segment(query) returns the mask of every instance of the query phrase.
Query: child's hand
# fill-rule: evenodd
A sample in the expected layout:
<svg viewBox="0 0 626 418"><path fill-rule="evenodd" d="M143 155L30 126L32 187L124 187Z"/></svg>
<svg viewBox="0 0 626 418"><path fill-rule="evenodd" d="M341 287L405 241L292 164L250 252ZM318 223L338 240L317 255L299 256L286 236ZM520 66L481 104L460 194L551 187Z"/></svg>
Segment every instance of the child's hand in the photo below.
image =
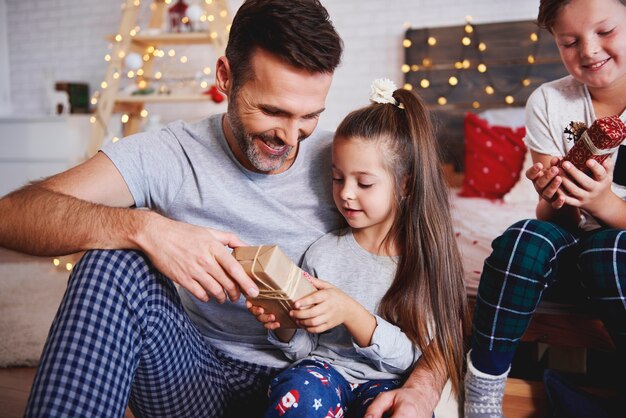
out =
<svg viewBox="0 0 626 418"><path fill-rule="evenodd" d="M611 185L613 180L612 169L612 163L609 158L601 164L592 159L586 161L586 166L591 170L591 175L587 175L569 162L564 162L563 167L564 173L562 181L562 194L566 204L584 209L593 215L599 211L606 207L612 196Z"/></svg>
<svg viewBox="0 0 626 418"><path fill-rule="evenodd" d="M304 328L311 333L320 333L333 328L345 322L353 311L354 307L358 303L344 293L339 289L329 283L319 279L312 278L312 284L319 290L302 298L295 302L295 309L290 312L291 317L295 320L298 325Z"/></svg>
<svg viewBox="0 0 626 418"><path fill-rule="evenodd" d="M526 171L525 174L528 179L533 182L533 185L540 198L544 199L548 202L556 209L558 209L564 205L564 199L558 192L562 182L562 177L558 175L560 171L557 166L559 159L555 157L550 160L550 166L545 169L541 162L537 162Z"/></svg>
<svg viewBox="0 0 626 418"><path fill-rule="evenodd" d="M275 321L275 316L272 314L266 314L263 308L259 306L254 305L250 300L246 300L246 306L250 313L255 316L257 320L263 324L264 328L271 330L275 330L280 327L280 323Z"/></svg>

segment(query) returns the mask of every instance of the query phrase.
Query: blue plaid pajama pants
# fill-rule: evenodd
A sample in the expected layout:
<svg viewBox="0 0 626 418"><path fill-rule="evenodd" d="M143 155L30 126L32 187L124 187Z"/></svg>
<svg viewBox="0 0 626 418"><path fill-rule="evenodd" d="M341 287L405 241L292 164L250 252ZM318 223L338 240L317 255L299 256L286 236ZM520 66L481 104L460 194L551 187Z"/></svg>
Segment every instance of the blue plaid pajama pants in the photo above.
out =
<svg viewBox="0 0 626 418"><path fill-rule="evenodd" d="M369 405L378 394L397 388L401 384L401 380L374 380L361 384L351 384L328 363L311 359L307 359L285 370L272 380L269 391L269 405L264 418L289 417L306 418L363 417Z"/></svg>
<svg viewBox="0 0 626 418"><path fill-rule="evenodd" d="M557 298L559 294L568 293L571 299L579 299L600 315L619 349L626 350L626 235L626 230L604 229L576 234L550 222L535 220L524 220L513 225L492 242L493 253L486 259L480 281L473 321L472 344L472 361L478 369L491 374L500 374L507 370L519 342L526 330L533 314L546 291ZM488 370L496 362L495 369Z"/></svg>
<svg viewBox="0 0 626 418"><path fill-rule="evenodd" d="M128 402L136 417L249 417L261 415L267 405L266 388L278 370L231 358L208 345L191 322L184 310L174 285L154 268L147 258L139 252L121 250L113 251L96 250L88 252L75 267L69 280L68 287L47 339L28 402L26 417L122 417Z"/></svg>

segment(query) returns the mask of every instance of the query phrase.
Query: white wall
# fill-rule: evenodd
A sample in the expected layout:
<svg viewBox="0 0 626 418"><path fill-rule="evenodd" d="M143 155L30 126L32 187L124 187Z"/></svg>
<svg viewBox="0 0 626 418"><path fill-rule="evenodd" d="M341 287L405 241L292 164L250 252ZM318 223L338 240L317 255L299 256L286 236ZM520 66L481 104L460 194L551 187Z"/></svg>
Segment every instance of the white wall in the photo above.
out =
<svg viewBox="0 0 626 418"><path fill-rule="evenodd" d="M459 25L464 23L466 15L472 16L474 23L535 19L539 0L322 0L345 44L345 51L342 65L337 72L327 103L327 109L319 124L325 128L333 128L348 111L367 103L370 83L374 78L389 77L401 85L403 77L400 68L403 58L401 43L407 23L414 27ZM93 89L97 88L106 71L103 57L107 51L106 35L115 32L119 24L121 0L59 0L42 2L38 0L7 0L11 93L14 111L20 115L42 113L42 86L37 82L39 73L45 69L52 71L56 79L88 82ZM224 106L194 105L156 110L166 111L166 120L178 117L198 118L207 113L222 110ZM242 1L229 0L230 10L235 11Z"/></svg>
<svg viewBox="0 0 626 418"><path fill-rule="evenodd" d="M0 0L0 115L11 113L12 110L11 105L10 86L9 63L8 41L6 8L6 0Z"/></svg>

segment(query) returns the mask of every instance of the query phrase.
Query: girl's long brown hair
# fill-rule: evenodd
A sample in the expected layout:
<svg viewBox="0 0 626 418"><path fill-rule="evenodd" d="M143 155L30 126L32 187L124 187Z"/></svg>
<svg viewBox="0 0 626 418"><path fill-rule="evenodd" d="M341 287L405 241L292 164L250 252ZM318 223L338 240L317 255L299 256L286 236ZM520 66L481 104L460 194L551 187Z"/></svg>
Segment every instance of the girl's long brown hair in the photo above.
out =
<svg viewBox="0 0 626 418"><path fill-rule="evenodd" d="M396 217L386 240L386 245L394 245L401 251L394 281L380 303L379 314L387 320L399 326L408 337L423 351L426 346L430 346L423 358L431 370L445 371L451 380L454 392L458 394L461 386L464 357L463 337L468 325L467 305L462 263L454 235L449 206L448 190L441 171L439 151L429 114L423 102L411 92L399 88L392 95L401 106L375 103L351 113L342 121L335 135L344 139L357 138L367 141L377 141L389 169L396 179Z"/></svg>

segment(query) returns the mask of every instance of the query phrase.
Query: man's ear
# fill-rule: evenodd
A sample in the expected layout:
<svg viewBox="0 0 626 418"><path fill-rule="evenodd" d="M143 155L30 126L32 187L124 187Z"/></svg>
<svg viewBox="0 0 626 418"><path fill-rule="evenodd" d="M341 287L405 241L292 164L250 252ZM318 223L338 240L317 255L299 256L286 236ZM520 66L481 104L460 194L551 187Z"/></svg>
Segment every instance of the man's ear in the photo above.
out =
<svg viewBox="0 0 626 418"><path fill-rule="evenodd" d="M228 60L225 56L221 56L218 60L216 64L216 86L219 91L229 97L229 93L232 86L232 74Z"/></svg>

